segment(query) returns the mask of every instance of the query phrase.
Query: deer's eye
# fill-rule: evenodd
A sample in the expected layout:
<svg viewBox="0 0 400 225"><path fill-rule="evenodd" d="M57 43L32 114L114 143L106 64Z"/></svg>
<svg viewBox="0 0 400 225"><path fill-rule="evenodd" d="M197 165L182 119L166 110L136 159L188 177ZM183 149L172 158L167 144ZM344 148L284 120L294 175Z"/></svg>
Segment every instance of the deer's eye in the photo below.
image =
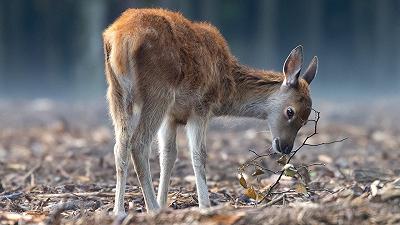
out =
<svg viewBox="0 0 400 225"><path fill-rule="evenodd" d="M286 115L289 120L294 116L295 112L294 108L290 106L286 109Z"/></svg>

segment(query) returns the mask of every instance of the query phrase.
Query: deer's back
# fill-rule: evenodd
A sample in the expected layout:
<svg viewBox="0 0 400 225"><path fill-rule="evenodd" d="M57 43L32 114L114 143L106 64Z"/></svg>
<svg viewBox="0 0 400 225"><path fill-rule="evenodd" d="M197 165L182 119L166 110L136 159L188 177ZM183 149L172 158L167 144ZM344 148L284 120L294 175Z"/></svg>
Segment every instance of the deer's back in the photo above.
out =
<svg viewBox="0 0 400 225"><path fill-rule="evenodd" d="M212 104L216 103L233 88L233 79L230 72L235 59L231 55L225 40L216 28L206 23L195 23L184 18L181 14L161 9L128 9L103 33L105 45L111 45L111 53L109 57L112 67L117 75L129 74L129 68L135 68L138 76L138 82L154 85L167 86L175 90L178 104L181 97L185 104L188 104L187 98L193 97L193 104Z"/></svg>

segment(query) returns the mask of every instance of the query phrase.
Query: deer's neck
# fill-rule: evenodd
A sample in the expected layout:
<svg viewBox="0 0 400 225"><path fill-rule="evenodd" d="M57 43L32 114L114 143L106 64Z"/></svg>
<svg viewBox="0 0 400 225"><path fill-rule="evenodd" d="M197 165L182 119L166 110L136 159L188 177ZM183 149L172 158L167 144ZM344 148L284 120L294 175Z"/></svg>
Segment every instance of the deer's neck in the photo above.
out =
<svg viewBox="0 0 400 225"><path fill-rule="evenodd" d="M276 94L279 90L284 78L282 74L276 72L253 69L239 64L236 64L233 68L231 74L235 82L235 88L232 92L229 97L223 100L220 108L217 110L216 115L221 116L226 116L249 117L262 119L266 119L274 101L273 100L276 96Z"/></svg>

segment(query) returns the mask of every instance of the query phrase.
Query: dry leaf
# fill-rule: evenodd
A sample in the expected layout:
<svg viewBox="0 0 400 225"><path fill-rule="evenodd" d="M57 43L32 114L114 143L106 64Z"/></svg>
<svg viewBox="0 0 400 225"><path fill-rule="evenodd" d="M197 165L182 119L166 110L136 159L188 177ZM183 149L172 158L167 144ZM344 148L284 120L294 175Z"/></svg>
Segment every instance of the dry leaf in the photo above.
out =
<svg viewBox="0 0 400 225"><path fill-rule="evenodd" d="M288 156L286 155L282 155L277 161L278 163L282 165L286 165L288 160Z"/></svg>
<svg viewBox="0 0 400 225"><path fill-rule="evenodd" d="M257 198L257 194L254 189L253 187L250 187L246 189L244 194L248 197L256 200Z"/></svg>
<svg viewBox="0 0 400 225"><path fill-rule="evenodd" d="M256 169L256 170L252 175L252 176L256 176L264 174L264 171L260 169Z"/></svg>
<svg viewBox="0 0 400 225"><path fill-rule="evenodd" d="M245 188L249 187L247 185L247 183L244 177L242 176L244 175L240 175L240 177L239 181L240 185L244 188Z"/></svg>
<svg viewBox="0 0 400 225"><path fill-rule="evenodd" d="M296 189L295 189L297 193L306 194L307 192L307 190L305 184L301 183L297 183L296 185Z"/></svg>
<svg viewBox="0 0 400 225"><path fill-rule="evenodd" d="M301 177L302 181L307 185L311 182L311 179L310 174L307 168L308 167L300 167L297 172Z"/></svg>

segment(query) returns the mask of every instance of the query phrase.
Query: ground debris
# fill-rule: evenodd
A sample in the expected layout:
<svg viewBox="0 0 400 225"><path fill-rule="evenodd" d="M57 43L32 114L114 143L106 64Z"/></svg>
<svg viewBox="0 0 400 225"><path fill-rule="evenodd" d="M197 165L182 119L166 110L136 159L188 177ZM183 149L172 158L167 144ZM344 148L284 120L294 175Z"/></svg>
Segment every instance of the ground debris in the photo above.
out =
<svg viewBox="0 0 400 225"><path fill-rule="evenodd" d="M128 180L125 209L130 212L127 217L116 219L111 215L115 188L115 169L113 155L113 139L111 125L107 118L106 107L101 104L86 104L64 105L53 102L48 110L39 112L29 103L0 105L0 111L9 117L0 117L0 224L115 224L400 224L400 163L398 149L400 145L400 128L392 123L360 123L347 119L346 114L332 115L324 111L324 118L314 143L326 142L339 137L349 137L348 141L333 145L308 148L295 156L293 162L304 183L300 183L296 176L284 176L266 201L258 204L259 194L273 184L279 174L281 167L276 161L288 162L286 158L272 157L258 163L264 168L270 168L272 172L255 168L242 173L244 181L238 181L237 168L251 156L247 150L251 149L261 154L267 154L268 135L265 131L266 125L258 121L251 120L238 125L236 121L218 120L211 124L208 134L208 184L213 208L205 210L198 208L194 178L186 143L182 130L178 132L179 155L173 173L168 201L170 207L157 214L146 214L142 195L131 166ZM157 152L155 148L150 159L156 189L159 173ZM313 127L306 127L299 132L299 141L305 137ZM300 167L320 161L327 166ZM381 112L372 112L367 114L378 119ZM385 116L397 121L399 113Z"/></svg>

